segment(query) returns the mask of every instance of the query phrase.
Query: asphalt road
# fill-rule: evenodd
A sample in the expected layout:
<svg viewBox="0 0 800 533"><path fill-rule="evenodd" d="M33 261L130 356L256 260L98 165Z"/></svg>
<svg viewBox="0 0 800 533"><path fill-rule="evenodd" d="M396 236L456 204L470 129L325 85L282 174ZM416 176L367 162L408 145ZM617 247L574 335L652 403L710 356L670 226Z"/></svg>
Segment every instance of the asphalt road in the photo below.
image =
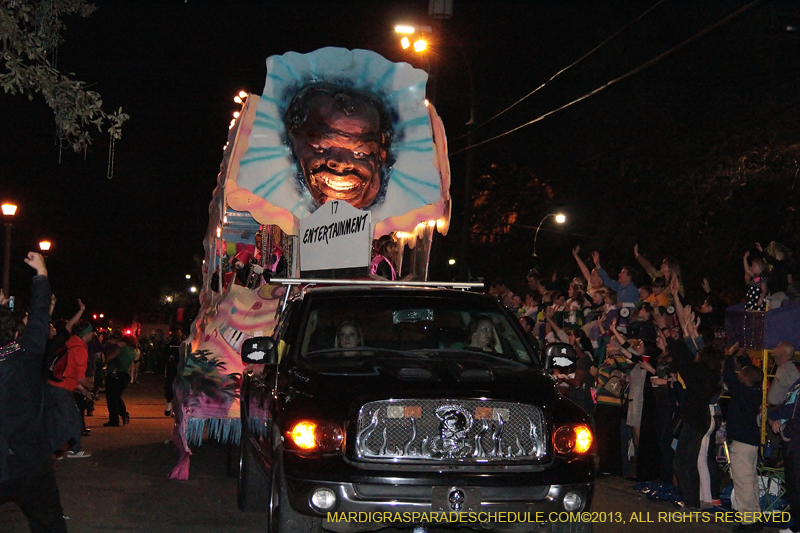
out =
<svg viewBox="0 0 800 533"><path fill-rule="evenodd" d="M143 374L140 384L130 385L124 394L131 417L131 425L114 428L101 427L107 419L105 400L101 394L93 417L86 419L93 435L84 439L82 447L93 455L86 459L65 459L54 463L63 505L71 533L145 532L152 533L232 533L265 531L266 516L258 513L241 513L236 506L236 479L226 475L226 447L209 441L194 450L189 481L173 481L167 477L176 462L177 454L169 439L174 419L163 416L163 381L156 376ZM730 531L733 524L665 521L663 513L674 513L678 508L668 503L651 501L631 488L631 483L617 477L598 480L595 493L594 511L615 521L595 524L595 533L640 532L646 530L650 533L683 531L714 532ZM17 506L7 503L0 507L0 533L27 533L27 522Z"/></svg>

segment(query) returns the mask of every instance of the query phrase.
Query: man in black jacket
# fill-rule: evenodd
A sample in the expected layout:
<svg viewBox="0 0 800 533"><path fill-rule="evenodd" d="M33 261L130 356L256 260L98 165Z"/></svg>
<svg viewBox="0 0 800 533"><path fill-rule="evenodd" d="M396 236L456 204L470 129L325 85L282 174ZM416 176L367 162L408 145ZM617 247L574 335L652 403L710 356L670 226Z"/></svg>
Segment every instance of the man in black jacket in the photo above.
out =
<svg viewBox="0 0 800 533"><path fill-rule="evenodd" d="M43 407L44 368L45 347L49 325L49 312L51 292L44 260L39 253L30 252L24 262L36 270L32 283L28 320L23 334L19 335L12 312L5 305L5 301L0 302L0 502L15 501L27 517L32 533L67 533L58 489L50 458L51 452L42 417Z"/></svg>
<svg viewBox="0 0 800 533"><path fill-rule="evenodd" d="M757 419L761 409L763 372L753 365L748 355L744 352L739 359L742 368L737 376L735 369L734 355L728 355L724 364L723 377L731 397L728 409L727 434L731 441L730 452L731 473L739 511L743 513L742 522L733 529L740 532L753 532L762 530L762 524L755 518L760 511L757 466L760 441L760 427Z"/></svg>

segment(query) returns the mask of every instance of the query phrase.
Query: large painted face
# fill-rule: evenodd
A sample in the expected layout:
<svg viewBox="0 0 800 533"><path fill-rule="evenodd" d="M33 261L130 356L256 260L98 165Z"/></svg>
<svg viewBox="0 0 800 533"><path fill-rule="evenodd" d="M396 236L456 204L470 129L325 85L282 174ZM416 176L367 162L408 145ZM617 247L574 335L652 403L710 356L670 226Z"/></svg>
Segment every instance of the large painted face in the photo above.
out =
<svg viewBox="0 0 800 533"><path fill-rule="evenodd" d="M326 94L318 94L312 98L308 119L290 137L292 148L300 166L306 186L317 203L322 204L331 199L348 201L355 208L366 208L374 202L381 188L381 168L386 158L386 150L382 148L379 112L367 102L359 102L345 112L337 106L334 97Z"/></svg>

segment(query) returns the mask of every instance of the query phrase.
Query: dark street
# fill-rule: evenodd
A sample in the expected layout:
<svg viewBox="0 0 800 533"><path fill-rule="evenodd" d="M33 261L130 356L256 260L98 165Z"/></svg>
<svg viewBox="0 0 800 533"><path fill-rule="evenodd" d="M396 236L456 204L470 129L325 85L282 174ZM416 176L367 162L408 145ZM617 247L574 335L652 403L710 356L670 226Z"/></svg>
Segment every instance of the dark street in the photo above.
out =
<svg viewBox="0 0 800 533"><path fill-rule="evenodd" d="M93 454L87 459L65 459L54 463L70 531L76 533L132 532L167 533L229 533L266 531L266 515L240 512L236 506L236 478L226 476L227 447L208 441L194 450L189 481L181 482L167 479L177 457L174 447L169 442L172 420L163 415L162 381L154 375L142 375L140 384L129 385L124 394L131 417L130 425L114 428L101 427L108 417L104 398L101 394L94 415L86 420L93 433L83 441L83 449ZM597 533L640 532L645 526L651 533L675 531L679 528L702 532L728 532L733 524L658 522L658 514L678 511L672 504L650 501L630 488L631 483L614 477L599 480L595 490L594 511L620 513L625 523L599 523L594 526ZM17 506L8 503L0 506L0 531L7 533L28 533L27 522ZM630 522L632 512L645 521L648 517L654 522L645 524Z"/></svg>

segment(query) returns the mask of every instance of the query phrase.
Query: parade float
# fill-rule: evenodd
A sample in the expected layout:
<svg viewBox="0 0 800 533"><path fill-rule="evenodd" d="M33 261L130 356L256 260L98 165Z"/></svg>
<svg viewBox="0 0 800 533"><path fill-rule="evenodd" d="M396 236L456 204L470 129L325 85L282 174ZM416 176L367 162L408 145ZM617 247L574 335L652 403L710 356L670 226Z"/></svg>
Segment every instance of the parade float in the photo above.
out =
<svg viewBox="0 0 800 533"><path fill-rule="evenodd" d="M241 93L238 98L243 106L232 121L217 183L209 208L209 225L205 240L204 281L200 296L200 311L183 346L175 384L175 421L173 440L181 455L171 475L175 479L188 479L191 448L210 438L225 443L238 443L241 434L239 388L244 367L239 353L243 342L251 337L270 335L276 326L280 304L287 295L286 285L269 282L273 277L368 278L376 240L387 235L396 244L397 256L391 259L401 275L425 281L433 232L446 233L450 218L449 167L445 130L433 106L424 98L428 74L405 63L394 63L371 51L324 48L308 54L290 53L268 58L266 83L262 95Z"/></svg>

